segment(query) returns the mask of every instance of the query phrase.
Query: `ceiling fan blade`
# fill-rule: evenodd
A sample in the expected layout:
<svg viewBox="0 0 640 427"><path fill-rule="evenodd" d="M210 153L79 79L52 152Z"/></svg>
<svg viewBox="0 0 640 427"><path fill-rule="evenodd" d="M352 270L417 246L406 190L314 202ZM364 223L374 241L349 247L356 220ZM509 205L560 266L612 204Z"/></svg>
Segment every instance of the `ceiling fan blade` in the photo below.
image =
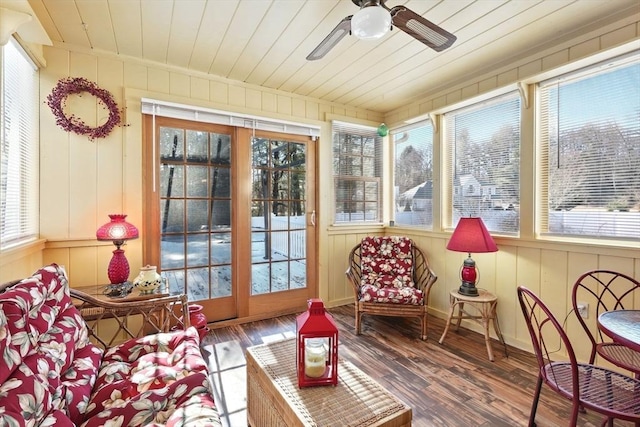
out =
<svg viewBox="0 0 640 427"><path fill-rule="evenodd" d="M456 41L457 37L412 11L402 6L396 6L391 9L392 23L395 26L431 48L439 52L451 46Z"/></svg>
<svg viewBox="0 0 640 427"><path fill-rule="evenodd" d="M321 59L346 35L351 31L351 22L352 14L343 19L319 44L306 58L309 61Z"/></svg>

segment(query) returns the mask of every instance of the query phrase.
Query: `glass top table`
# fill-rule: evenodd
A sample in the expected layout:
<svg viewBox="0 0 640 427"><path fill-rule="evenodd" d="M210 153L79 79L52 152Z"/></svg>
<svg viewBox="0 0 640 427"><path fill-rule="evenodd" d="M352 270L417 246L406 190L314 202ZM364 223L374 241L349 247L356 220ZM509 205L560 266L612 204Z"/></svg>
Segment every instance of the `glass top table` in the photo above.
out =
<svg viewBox="0 0 640 427"><path fill-rule="evenodd" d="M640 352L640 310L615 310L602 313L598 316L598 325L599 329L614 341L624 345L636 351Z"/></svg>

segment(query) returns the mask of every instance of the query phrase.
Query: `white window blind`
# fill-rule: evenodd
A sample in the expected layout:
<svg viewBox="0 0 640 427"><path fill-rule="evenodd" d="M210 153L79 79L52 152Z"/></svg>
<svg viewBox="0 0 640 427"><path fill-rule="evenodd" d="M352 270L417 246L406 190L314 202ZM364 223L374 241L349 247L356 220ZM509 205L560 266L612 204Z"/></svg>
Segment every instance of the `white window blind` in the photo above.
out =
<svg viewBox="0 0 640 427"><path fill-rule="evenodd" d="M543 202L541 208L541 232L545 234L588 237L640 239L640 54L634 54L540 83L541 190Z"/></svg>
<svg viewBox="0 0 640 427"><path fill-rule="evenodd" d="M392 129L391 133L393 139L395 158L394 177L395 221L396 225L409 226L417 226L421 228L431 230L433 226L433 127L431 122L427 120L404 127Z"/></svg>
<svg viewBox="0 0 640 427"><path fill-rule="evenodd" d="M0 249L5 249L34 240L38 237L39 209L39 168L38 164L39 150L38 138L39 132L38 70L15 40L11 40L2 49L2 135L0 139Z"/></svg>
<svg viewBox="0 0 640 427"><path fill-rule="evenodd" d="M335 212L334 219L335 223L372 222L381 222L382 202L382 137L378 136L376 128L360 126L352 124L334 121L332 125L333 141L333 161Z"/></svg>
<svg viewBox="0 0 640 427"><path fill-rule="evenodd" d="M212 109L151 99L142 98L142 113L152 115L195 121L241 127L252 129L316 137L320 136L320 127L318 126L257 116L247 115Z"/></svg>
<svg viewBox="0 0 640 427"><path fill-rule="evenodd" d="M521 101L518 92L510 93L445 114L445 128L448 158L447 170L452 191L452 228L456 225L460 217L477 216L481 217L489 230L503 234L515 235L519 232L520 188L519 172L520 164L520 141Z"/></svg>

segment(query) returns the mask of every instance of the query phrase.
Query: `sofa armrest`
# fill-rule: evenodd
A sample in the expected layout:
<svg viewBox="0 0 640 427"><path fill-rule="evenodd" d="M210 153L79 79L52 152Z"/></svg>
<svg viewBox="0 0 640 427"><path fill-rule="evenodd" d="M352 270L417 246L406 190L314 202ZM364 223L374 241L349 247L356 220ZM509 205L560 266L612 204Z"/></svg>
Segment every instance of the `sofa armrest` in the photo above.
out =
<svg viewBox="0 0 640 427"><path fill-rule="evenodd" d="M190 320L186 295L160 296L156 298L135 299L124 301L107 301L88 294L76 289L70 289L70 294L76 307L86 322L89 336L94 338L102 347L106 349L127 339L140 337L151 334L168 331L173 328L186 328L190 326ZM101 321L107 319L111 319L111 324L100 325Z"/></svg>

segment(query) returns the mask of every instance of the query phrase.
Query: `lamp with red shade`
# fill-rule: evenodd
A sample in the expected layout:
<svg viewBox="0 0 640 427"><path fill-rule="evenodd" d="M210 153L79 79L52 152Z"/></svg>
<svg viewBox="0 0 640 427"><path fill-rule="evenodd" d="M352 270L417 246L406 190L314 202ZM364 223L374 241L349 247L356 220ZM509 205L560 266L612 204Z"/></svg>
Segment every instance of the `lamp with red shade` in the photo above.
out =
<svg viewBox="0 0 640 427"><path fill-rule="evenodd" d="M465 217L460 219L447 245L448 250L468 253L468 257L464 262L461 271L461 278L462 282L458 292L463 295L468 296L478 296L478 291L476 287L476 281L478 273L475 262L471 257L471 253L485 253L499 251L492 237L485 226L481 218L477 217Z"/></svg>
<svg viewBox="0 0 640 427"><path fill-rule="evenodd" d="M97 239L101 241L112 241L116 248L113 252L113 256L108 267L108 276L111 284L121 284L128 281L130 270L129 264L121 247L126 240L135 239L139 237L138 229L133 225L124 220L127 215L123 214L110 214L110 221L99 228L96 233Z"/></svg>

